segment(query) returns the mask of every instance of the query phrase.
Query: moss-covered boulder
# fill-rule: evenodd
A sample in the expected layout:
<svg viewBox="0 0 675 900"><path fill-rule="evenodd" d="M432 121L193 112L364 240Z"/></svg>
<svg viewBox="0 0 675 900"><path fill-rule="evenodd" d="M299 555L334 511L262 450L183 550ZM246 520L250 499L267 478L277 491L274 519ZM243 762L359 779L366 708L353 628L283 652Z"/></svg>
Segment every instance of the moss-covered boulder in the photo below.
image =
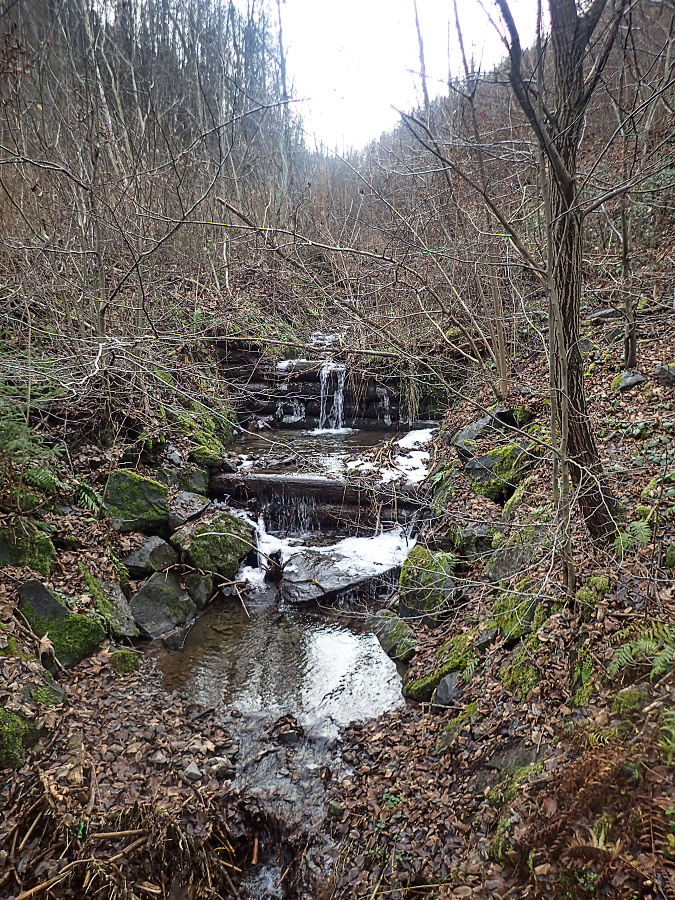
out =
<svg viewBox="0 0 675 900"><path fill-rule="evenodd" d="M417 651L417 643L414 632L410 626L402 619L390 610L384 610L372 619L372 628L386 654L395 660L410 661Z"/></svg>
<svg viewBox="0 0 675 900"><path fill-rule="evenodd" d="M83 615L74 614L56 598L52 592L37 580L31 580L22 585L19 592L20 598L19 609L36 635L41 638L47 635L54 648L54 652L59 662L66 668L71 667L94 651L104 639L105 632L101 624Z"/></svg>
<svg viewBox="0 0 675 900"><path fill-rule="evenodd" d="M421 702L431 700L433 693L442 680L452 672L464 672L473 661L476 656L475 642L476 632L472 631L457 635L440 647L436 653L436 666L432 672L422 677L410 681L405 684L403 690L404 696Z"/></svg>
<svg viewBox="0 0 675 900"><path fill-rule="evenodd" d="M133 638L139 635L129 604L118 581L110 582L96 578L84 563L79 563L78 568L83 578L92 601L92 611L96 616L109 634L116 638Z"/></svg>
<svg viewBox="0 0 675 900"><path fill-rule="evenodd" d="M0 566L27 566L38 572L47 579L53 571L56 557L54 545L47 535L33 522L25 518L19 518L12 524L0 528Z"/></svg>
<svg viewBox="0 0 675 900"><path fill-rule="evenodd" d="M197 608L187 593L183 589L175 575L168 573L154 573L131 599L130 606L137 625L143 635L151 639L155 639L167 634L177 626L185 624L196 615Z"/></svg>
<svg viewBox="0 0 675 900"><path fill-rule="evenodd" d="M208 408L199 402L191 402L189 410L178 415L178 422L185 435L189 438L193 445L188 454L189 461L202 467L211 468L218 466L225 455L227 447L231 442L234 431L233 424L235 417L232 411L224 401L213 398L213 408Z"/></svg>
<svg viewBox="0 0 675 900"><path fill-rule="evenodd" d="M492 581L500 582L523 574L553 546L554 530L551 525L552 512L550 506L532 509L520 524L512 526L510 535L499 541L493 541L494 551L485 568L485 573Z"/></svg>
<svg viewBox="0 0 675 900"><path fill-rule="evenodd" d="M0 769L17 768L23 765L26 755L26 750L36 741L37 736L33 726L24 719L16 714L0 707Z"/></svg>
<svg viewBox="0 0 675 900"><path fill-rule="evenodd" d="M527 467L531 460L529 449L515 443L508 443L494 448L487 453L470 460L464 466L465 472L470 476L474 491L498 503L503 503L510 498L519 483L523 479Z"/></svg>
<svg viewBox="0 0 675 900"><path fill-rule="evenodd" d="M506 641L514 641L531 631L537 609L539 605L539 598L532 593L533 583L530 579L524 579L512 589L504 585L493 607L493 621Z"/></svg>
<svg viewBox="0 0 675 900"><path fill-rule="evenodd" d="M399 582L399 614L405 618L413 618L425 624L434 625L452 608L458 596L458 592L453 576L454 569L456 565L456 557L452 554L439 551L432 551L418 544L412 550L402 567Z"/></svg>
<svg viewBox="0 0 675 900"><path fill-rule="evenodd" d="M181 491L169 500L169 516L168 521L170 532L175 530L204 512L211 502L207 497L188 491Z"/></svg>
<svg viewBox="0 0 675 900"><path fill-rule="evenodd" d="M433 511L438 515L442 515L446 510L456 490L455 483L456 475L460 468L460 463L456 460L452 460L445 462L434 470L428 479L428 483L431 488L431 506Z"/></svg>
<svg viewBox="0 0 675 900"><path fill-rule="evenodd" d="M447 535L452 546L453 552L466 561L473 562L484 557L492 549L495 529L487 524L482 523L474 525L469 525L463 528L453 527Z"/></svg>
<svg viewBox="0 0 675 900"><path fill-rule="evenodd" d="M138 531L159 532L166 529L169 511L168 504L168 488L157 481L120 468L111 474L105 492L105 507L108 514L114 521L115 528L122 532Z"/></svg>
<svg viewBox="0 0 675 900"><path fill-rule="evenodd" d="M478 711L476 702L471 702L456 716L449 721L445 728L435 751L437 755L442 756L447 754L455 749L462 733L471 729L471 726L479 722L482 718L482 714Z"/></svg>
<svg viewBox="0 0 675 900"><path fill-rule="evenodd" d="M184 554L189 564L202 571L215 573L230 581L234 578L241 562L254 545L253 529L242 520L222 510L217 510L206 515L195 522L190 522L179 529L171 538L171 543Z"/></svg>

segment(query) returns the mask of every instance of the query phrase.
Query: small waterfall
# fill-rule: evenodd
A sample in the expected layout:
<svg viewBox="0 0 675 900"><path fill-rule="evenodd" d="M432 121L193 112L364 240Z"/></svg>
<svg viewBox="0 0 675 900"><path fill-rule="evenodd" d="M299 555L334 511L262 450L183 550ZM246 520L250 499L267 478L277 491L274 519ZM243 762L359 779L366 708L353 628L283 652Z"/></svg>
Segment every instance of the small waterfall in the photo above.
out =
<svg viewBox="0 0 675 900"><path fill-rule="evenodd" d="M278 422L285 425L294 424L305 420L305 403L300 400L292 398L277 401L276 412L276 418Z"/></svg>
<svg viewBox="0 0 675 900"><path fill-rule="evenodd" d="M389 392L387 388L382 386L376 386L376 394L379 399L378 404L378 411L382 411L382 418L384 423L388 428L392 423Z"/></svg>
<svg viewBox="0 0 675 900"><path fill-rule="evenodd" d="M321 391L320 406L319 430L341 430L344 426L344 389L346 377L346 369L344 365L328 360L323 365L320 371L320 387ZM332 395L332 407L328 413L328 403L331 398L332 376L335 372L335 385Z"/></svg>

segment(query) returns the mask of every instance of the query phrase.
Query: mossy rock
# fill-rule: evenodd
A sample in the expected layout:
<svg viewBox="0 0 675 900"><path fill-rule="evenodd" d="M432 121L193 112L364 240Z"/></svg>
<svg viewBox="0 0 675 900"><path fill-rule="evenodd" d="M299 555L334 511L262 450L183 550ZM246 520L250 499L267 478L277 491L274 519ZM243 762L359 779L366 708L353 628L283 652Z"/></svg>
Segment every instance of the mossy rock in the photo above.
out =
<svg viewBox="0 0 675 900"><path fill-rule="evenodd" d="M525 471L531 460L530 451L518 444L508 443L490 450L489 452L467 462L463 468L471 478L473 491L498 503L503 503L509 499L524 476Z"/></svg>
<svg viewBox="0 0 675 900"><path fill-rule="evenodd" d="M553 541L553 530L549 524L552 514L551 505L531 510L523 522L512 529L512 533L500 542L485 568L485 573L490 580L498 582L505 581L526 571L551 548Z"/></svg>
<svg viewBox="0 0 675 900"><path fill-rule="evenodd" d="M455 483L456 472L460 469L460 464L457 460L453 460L444 464L433 472L427 481L431 486L431 504L433 512L438 515L442 515L446 510L456 490Z"/></svg>
<svg viewBox="0 0 675 900"><path fill-rule="evenodd" d="M33 726L21 717L0 707L0 769L19 768L25 761L27 749L37 741L37 735Z"/></svg>
<svg viewBox="0 0 675 900"><path fill-rule="evenodd" d="M500 678L505 688L515 695L519 700L524 701L532 688L536 686L540 680L539 672L531 662L530 654L527 646L522 643L512 651L507 660L500 668Z"/></svg>
<svg viewBox="0 0 675 900"><path fill-rule="evenodd" d="M639 713L648 699L648 694L645 688L641 688L634 686L630 686L618 692L614 699L611 711L624 718L629 718Z"/></svg>
<svg viewBox="0 0 675 900"><path fill-rule="evenodd" d="M534 582L526 579L516 585L513 590L504 588L500 593L493 607L493 621L506 641L514 641L531 631L540 600L530 592Z"/></svg>
<svg viewBox="0 0 675 900"><path fill-rule="evenodd" d="M110 666L115 675L130 674L136 672L140 666L140 660L137 654L131 651L124 649L113 651L110 656Z"/></svg>
<svg viewBox="0 0 675 900"><path fill-rule="evenodd" d="M213 398L214 408L209 410L201 403L191 401L189 411L178 416L178 422L185 435L190 438L194 445L188 454L189 461L207 468L218 466L224 457L227 447L231 442L234 432L233 420L234 414L224 401Z"/></svg>
<svg viewBox="0 0 675 900"><path fill-rule="evenodd" d="M93 611L109 634L116 638L131 638L138 637L139 632L135 624L131 610L119 583L115 582L111 583L103 582L96 578L82 561L78 566L93 602Z"/></svg>
<svg viewBox="0 0 675 900"><path fill-rule="evenodd" d="M154 573L131 599L130 603L131 611L142 634L151 639L162 637L178 626L182 625L196 616L197 609L190 597L183 589L175 575L168 573Z"/></svg>
<svg viewBox="0 0 675 900"><path fill-rule="evenodd" d="M530 475L525 478L517 487L513 494L504 504L502 513L504 520L509 521L513 519L518 508L522 506L530 506L529 502L531 498L531 490L534 480L534 476Z"/></svg>
<svg viewBox="0 0 675 900"><path fill-rule="evenodd" d="M384 610L373 619L373 631L387 655L396 660L409 661L417 651L417 643L414 632L410 626L402 619L390 610Z"/></svg>
<svg viewBox="0 0 675 900"><path fill-rule="evenodd" d="M591 576L585 580L582 586L576 593L576 598L581 616L584 621L587 621L594 615L597 604L611 591L611 583L608 576Z"/></svg>
<svg viewBox="0 0 675 900"><path fill-rule="evenodd" d="M403 565L399 580L399 614L405 618L414 618L425 624L434 625L452 608L458 594L453 575L456 564L456 557L452 554L439 551L433 552L419 544L413 548Z"/></svg>
<svg viewBox="0 0 675 900"><path fill-rule="evenodd" d="M453 528L449 531L448 536L454 552L468 561L479 559L492 549L495 529L485 523L476 525L470 525L463 528L457 527Z"/></svg>
<svg viewBox="0 0 675 900"><path fill-rule="evenodd" d="M429 674L404 685L403 693L407 698L422 702L430 701L435 689L446 676L454 671L464 671L476 654L474 646L476 635L475 630L457 635L444 644L436 653L437 664L433 672Z"/></svg>
<svg viewBox="0 0 675 900"><path fill-rule="evenodd" d="M38 572L46 578L52 574L56 558L56 553L53 543L46 534L31 521L25 518L19 518L14 524L0 528L0 566L27 566Z"/></svg>
<svg viewBox="0 0 675 900"><path fill-rule="evenodd" d="M41 638L47 635L54 648L54 652L61 665L67 668L72 666L91 653L98 647L105 637L105 632L102 625L85 616L72 613L56 599L53 593L38 581L33 580L21 585L19 609L36 635Z"/></svg>
<svg viewBox="0 0 675 900"><path fill-rule="evenodd" d="M234 578L242 560L254 546L254 536L251 527L240 519L223 511L218 510L208 514L197 521L189 523L178 529L171 538L171 543L185 554L189 563L203 572L211 572L230 580Z"/></svg>
<svg viewBox="0 0 675 900"><path fill-rule="evenodd" d="M141 476L131 471L121 469L112 473L108 481L105 494L105 509L114 521L115 528L121 532L140 531L156 532L166 530L169 511L168 504L168 488L155 480Z"/></svg>
<svg viewBox="0 0 675 900"><path fill-rule="evenodd" d="M478 711L476 702L475 701L468 704L462 712L450 720L446 726L439 742L436 747L435 751L437 755L442 756L452 751L455 747L460 734L465 730L478 722L482 719L482 714Z"/></svg>

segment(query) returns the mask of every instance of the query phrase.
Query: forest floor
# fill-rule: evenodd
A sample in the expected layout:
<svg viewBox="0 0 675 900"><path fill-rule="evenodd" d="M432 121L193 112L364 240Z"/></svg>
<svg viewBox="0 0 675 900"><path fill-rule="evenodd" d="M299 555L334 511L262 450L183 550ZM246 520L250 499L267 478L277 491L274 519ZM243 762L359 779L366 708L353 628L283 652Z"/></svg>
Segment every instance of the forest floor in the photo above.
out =
<svg viewBox="0 0 675 900"><path fill-rule="evenodd" d="M373 722L352 726L343 737L347 773L331 785L327 828L343 847L326 893L340 897L613 898L675 898L675 681L675 593L665 551L675 543L675 503L667 476L675 467L671 452L675 423L675 390L648 377L657 364L675 361L675 342L668 318L661 311L643 320L639 367L648 380L625 393L612 390L621 345L608 340L612 321L588 330L594 345L587 358L587 384L591 417L612 486L630 521L646 517L651 529L649 541L627 540L622 551L591 546L580 520L572 522L578 585L597 575L609 578L610 590L589 609L580 603L561 603L562 590L553 553L542 559L534 578L550 612L523 651L532 682L523 689L505 687L504 671L514 644L501 637L477 648L455 708L414 702ZM0 897L68 896L74 885L88 896L108 890L177 899L197 896L194 884L210 885L211 896L235 896L242 862L256 857L251 814L221 774L234 742L221 717L166 693L149 659L134 673L115 673L106 647L59 678L67 702L44 706L15 693L36 661L0 655L0 702L12 698L29 713L42 737L23 768L0 779ZM111 549L121 554L132 548L133 539L116 534L108 524L72 509L55 517L54 527L79 539L80 551L62 551L51 587L87 598L81 560L98 577L112 575ZM419 649L408 680L433 671L439 647L457 635L472 635L489 617L497 590L477 565L464 576L462 602L442 627L418 627ZM459 477L447 516L448 524L500 523L502 511ZM529 405L544 433L546 427L545 372L540 354L518 363L517 402ZM17 588L32 572L5 567L0 576L0 621L35 652L40 648L15 615ZM453 434L493 400L478 388L450 410L443 434ZM534 471L527 490L544 500L550 497L549 474L543 465ZM111 463L105 452L89 447L74 464L84 470ZM437 463L454 453L441 438L435 450ZM201 771L197 780L188 773L192 762Z"/></svg>

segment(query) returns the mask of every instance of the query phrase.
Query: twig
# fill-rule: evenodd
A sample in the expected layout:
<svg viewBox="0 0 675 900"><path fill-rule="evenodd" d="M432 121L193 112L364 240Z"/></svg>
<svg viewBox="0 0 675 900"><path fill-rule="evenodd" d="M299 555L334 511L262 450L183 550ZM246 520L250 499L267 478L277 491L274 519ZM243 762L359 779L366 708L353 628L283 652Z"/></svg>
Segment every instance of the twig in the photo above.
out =
<svg viewBox="0 0 675 900"><path fill-rule="evenodd" d="M119 860L145 843L147 839L147 835L146 835L133 842L120 852L106 861L109 865Z"/></svg>
<svg viewBox="0 0 675 900"><path fill-rule="evenodd" d="M258 863L259 853L259 838L256 836L254 839L254 844L251 865L255 867Z"/></svg>
<svg viewBox="0 0 675 900"><path fill-rule="evenodd" d="M111 832L104 832L92 834L89 835L89 839L94 840L107 840L131 836L148 834L144 829L134 829L130 830L126 830Z"/></svg>

